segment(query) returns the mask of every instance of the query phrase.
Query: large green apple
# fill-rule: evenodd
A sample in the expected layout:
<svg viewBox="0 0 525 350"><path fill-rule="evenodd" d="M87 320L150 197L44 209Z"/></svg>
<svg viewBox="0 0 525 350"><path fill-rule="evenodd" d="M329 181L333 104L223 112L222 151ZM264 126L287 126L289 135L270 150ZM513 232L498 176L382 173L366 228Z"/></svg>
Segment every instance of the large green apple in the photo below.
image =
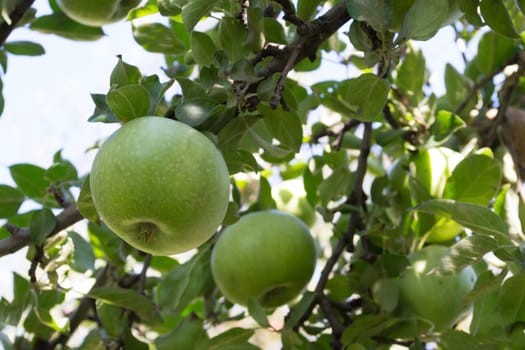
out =
<svg viewBox="0 0 525 350"><path fill-rule="evenodd" d="M316 251L314 242L307 226L294 216L277 210L269 210L247 214L223 231L215 245L212 253L211 266L213 277L219 289L228 300L246 306L252 299L256 300L264 307L276 307L292 301L305 287L311 278L315 268L316 260Z"/></svg>
<svg viewBox="0 0 525 350"><path fill-rule="evenodd" d="M229 198L229 174L223 157L215 146L207 137L185 124L165 118L157 117L142 117L126 123L103 144L95 157L90 178L91 192L95 206L102 219L115 233L132 246L143 251L157 255L169 255L187 251L200 245L213 235L222 222L228 206Z"/></svg>
<svg viewBox="0 0 525 350"><path fill-rule="evenodd" d="M469 266L455 275L439 275L429 272L439 265L441 258L447 250L446 246L431 245L409 255L410 265L399 278L399 297L398 308L401 316L410 317L415 317L425 320L433 325L433 330L440 331L452 326L462 318L470 309L470 305L465 305L464 300L465 295L473 289L477 276L473 268Z"/></svg>
<svg viewBox="0 0 525 350"><path fill-rule="evenodd" d="M128 12L139 4L141 0L57 0L57 3L65 14L76 22L89 26L93 26L97 27L116 22L121 20L127 16Z"/></svg>

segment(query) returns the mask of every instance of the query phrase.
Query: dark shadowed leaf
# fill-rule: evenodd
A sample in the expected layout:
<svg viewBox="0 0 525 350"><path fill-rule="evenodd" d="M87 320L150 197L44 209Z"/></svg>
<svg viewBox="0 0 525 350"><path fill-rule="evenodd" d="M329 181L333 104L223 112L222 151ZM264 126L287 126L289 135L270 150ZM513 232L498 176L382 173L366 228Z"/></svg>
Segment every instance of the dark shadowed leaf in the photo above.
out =
<svg viewBox="0 0 525 350"><path fill-rule="evenodd" d="M479 8L482 15L485 21L489 26L492 29L496 32L510 38L515 38L519 37L519 35L515 28L511 18L502 0L481 0Z"/></svg>
<svg viewBox="0 0 525 350"><path fill-rule="evenodd" d="M210 339L210 341L207 350L258 350L258 347L249 343L249 339L254 335L254 330L250 329L236 328L232 328Z"/></svg>
<svg viewBox="0 0 525 350"><path fill-rule="evenodd" d="M192 300L204 293L209 287L212 280L210 268L210 249L204 249L187 262L174 268L171 272L170 271L159 284L157 297L159 305L162 305L162 311L171 314L177 314L183 310Z"/></svg>
<svg viewBox="0 0 525 350"><path fill-rule="evenodd" d="M144 322L150 324L158 324L161 320L160 316L158 313L155 306L151 301L151 300L133 290L114 287L99 287L92 289L87 296L109 304L116 305L134 312Z"/></svg>
<svg viewBox="0 0 525 350"><path fill-rule="evenodd" d="M113 113L109 107L106 101L106 95L102 94L91 94L91 98L95 104L95 108L92 114L87 121L92 122L115 123L120 122L117 118Z"/></svg>
<svg viewBox="0 0 525 350"><path fill-rule="evenodd" d="M39 17L33 22L31 23L30 28L37 31L48 34L54 34L71 40L90 41L98 40L104 36L104 32L101 28L82 25L72 20L64 14L59 12Z"/></svg>
<svg viewBox="0 0 525 350"><path fill-rule="evenodd" d="M249 301L247 306L249 315L261 326L265 328L270 327L270 324L267 317L265 310L262 306L256 299L252 298Z"/></svg>
<svg viewBox="0 0 525 350"><path fill-rule="evenodd" d="M177 120L182 122L193 127L199 126L209 118L212 112L217 105L217 102L211 99L207 98L192 98L190 99L184 99L182 103L175 109L175 113Z"/></svg>
<svg viewBox="0 0 525 350"><path fill-rule="evenodd" d="M203 327L202 320L200 320L191 316L188 316L181 321L170 333L156 338L155 341L155 348L158 350L191 349L200 350L210 349L208 347L209 339L206 332Z"/></svg>

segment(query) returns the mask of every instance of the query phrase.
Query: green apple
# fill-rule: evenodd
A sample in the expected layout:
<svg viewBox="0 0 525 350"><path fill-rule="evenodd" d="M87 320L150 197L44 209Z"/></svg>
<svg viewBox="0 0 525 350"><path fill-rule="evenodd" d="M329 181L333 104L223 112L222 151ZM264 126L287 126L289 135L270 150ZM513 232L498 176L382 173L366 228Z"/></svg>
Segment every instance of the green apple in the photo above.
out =
<svg viewBox="0 0 525 350"><path fill-rule="evenodd" d="M230 189L228 169L221 154L215 146L207 137L183 123L160 117L143 117L129 121L118 130L101 146L94 160L90 177L91 192L94 204L102 219L112 231L132 246L145 252L157 255L170 255L183 252L199 246L213 235L222 222L228 206Z"/></svg>
<svg viewBox="0 0 525 350"><path fill-rule="evenodd" d="M440 331L455 325L470 309L470 305L465 305L464 300L465 295L473 289L477 276L473 268L469 266L458 273L453 275L440 275L429 272L439 265L441 258L447 250L446 246L431 245L409 255L410 265L402 274L399 279L399 293L398 310L401 316L419 318L431 323L434 331Z"/></svg>
<svg viewBox="0 0 525 350"><path fill-rule="evenodd" d="M141 0L57 0L58 5L66 15L75 21L84 25L97 27L116 22L121 20L126 17L130 10L137 6Z"/></svg>
<svg viewBox="0 0 525 350"><path fill-rule="evenodd" d="M316 214L314 209L308 201L301 181L292 180L288 180L282 182L272 190L272 195L276 203L278 209L293 215L300 219L310 227L312 227L316 220Z"/></svg>
<svg viewBox="0 0 525 350"><path fill-rule="evenodd" d="M263 307L272 308L288 303L301 293L311 278L316 264L316 251L314 242L307 226L294 216L277 210L268 210L248 214L243 216L235 223L225 229L219 237L212 252L211 265L212 273L217 286L222 293L228 300L246 306L252 300L258 301Z"/></svg>

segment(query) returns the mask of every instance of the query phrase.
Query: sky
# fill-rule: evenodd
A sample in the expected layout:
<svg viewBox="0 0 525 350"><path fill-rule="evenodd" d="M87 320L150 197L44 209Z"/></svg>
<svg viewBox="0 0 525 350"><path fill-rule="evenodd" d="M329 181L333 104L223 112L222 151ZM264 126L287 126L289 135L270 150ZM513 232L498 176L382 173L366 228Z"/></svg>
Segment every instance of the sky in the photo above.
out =
<svg viewBox="0 0 525 350"><path fill-rule="evenodd" d="M94 42L77 42L50 35L41 34L25 29L16 29L7 41L28 40L37 42L44 46L47 54L37 57L9 56L7 72L2 75L4 87L5 109L0 118L0 184L13 184L9 174L8 166L19 163L30 163L45 167L50 166L54 153L61 149L63 157L74 163L82 176L89 171L95 152L86 152L96 141L109 135L118 125L86 122L94 108L90 93L106 93L109 87L109 76L117 60L117 55L121 55L125 62L138 66L144 75L158 74L162 82L167 80L160 68L164 66L163 55L145 52L134 40L129 23L121 22L104 27L107 37ZM443 91L443 72L446 63L451 63L459 68L463 67L458 49L449 47L454 33L449 29L444 29L430 41L416 44L423 49L430 71L436 76L430 81L438 91ZM11 298L12 270L26 275L28 267L24 250L1 259L0 280L0 296ZM339 79L346 68L333 63L328 63L321 73L313 77L312 83L316 80ZM36 1L36 7L39 15L51 12L46 1Z"/></svg>

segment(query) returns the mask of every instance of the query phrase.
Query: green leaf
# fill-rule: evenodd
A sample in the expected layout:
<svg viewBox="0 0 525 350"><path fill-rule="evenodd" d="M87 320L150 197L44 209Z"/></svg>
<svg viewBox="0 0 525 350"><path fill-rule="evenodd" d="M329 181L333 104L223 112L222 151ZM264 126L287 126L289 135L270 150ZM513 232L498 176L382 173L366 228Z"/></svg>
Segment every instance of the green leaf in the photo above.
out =
<svg viewBox="0 0 525 350"><path fill-rule="evenodd" d="M114 114L120 121L125 122L130 120L148 115L150 101L150 97L147 89L141 85L127 85L122 87L110 90L106 97L106 103Z"/></svg>
<svg viewBox="0 0 525 350"><path fill-rule="evenodd" d="M522 323L525 318L525 274L520 274L518 275L512 276L505 280L501 288L498 298L498 307L497 312L501 315L501 319L508 325L517 321Z"/></svg>
<svg viewBox="0 0 525 350"><path fill-rule="evenodd" d="M427 40L434 36L441 27L443 23L447 18L449 6L448 0L416 0L405 15L400 32L399 39Z"/></svg>
<svg viewBox="0 0 525 350"><path fill-rule="evenodd" d="M485 205L493 198L500 186L502 175L502 168L500 163L494 159L488 156L479 154L473 154L468 156L458 163L454 169L445 186L443 197L456 200L462 202L467 202Z"/></svg>
<svg viewBox="0 0 525 350"><path fill-rule="evenodd" d="M352 1L345 1L348 14L357 21L365 22L378 32L384 32L393 26L393 9L392 4L388 1L374 1L372 6L369 0L354 0Z"/></svg>
<svg viewBox="0 0 525 350"><path fill-rule="evenodd" d="M52 211L48 208L44 208L36 211L32 214L29 229L29 234L33 242L38 245L43 243L56 226L56 219Z"/></svg>
<svg viewBox="0 0 525 350"><path fill-rule="evenodd" d="M513 189L510 184L505 184L496 198L494 205L494 212L500 216L507 226L508 230L511 235L520 235L523 231L523 225L520 219L520 207L523 202L518 194Z"/></svg>
<svg viewBox="0 0 525 350"><path fill-rule="evenodd" d="M483 22L478 13L479 0L458 0L459 4L459 8L464 15L466 20L473 25L479 27L483 26Z"/></svg>
<svg viewBox="0 0 525 350"><path fill-rule="evenodd" d="M392 321L390 315L384 313L382 314L363 314L355 317L352 324L344 330L340 341L345 345L349 345L359 341L361 339L366 339L378 334L389 326Z"/></svg>
<svg viewBox="0 0 525 350"><path fill-rule="evenodd" d="M138 67L129 64L124 62L120 56L118 56L118 62L114 67L111 73L110 78L110 86L113 88L122 87L128 85L134 85L139 83L142 77L142 74Z"/></svg>
<svg viewBox="0 0 525 350"><path fill-rule="evenodd" d="M285 31L281 23L274 18L264 17L263 20L264 27L263 32L267 43L268 42L279 44L283 44L283 45L288 43L286 36Z"/></svg>
<svg viewBox="0 0 525 350"><path fill-rule="evenodd" d="M209 339L204 327L202 320L200 320L190 315L182 320L169 334L163 335L156 338L154 342L155 344L155 349L160 350L188 349L201 350L211 349L208 346Z"/></svg>
<svg viewBox="0 0 525 350"><path fill-rule="evenodd" d="M149 324L155 325L162 321L161 320L160 316L151 300L133 290L114 287L98 287L92 289L87 295L88 297L93 298L112 305L116 305L125 309L133 311L141 320Z"/></svg>
<svg viewBox="0 0 525 350"><path fill-rule="evenodd" d="M88 122L92 122L115 123L119 121L113 113L106 102L106 95L102 94L91 94L91 98L95 104L95 108L93 114L89 117Z"/></svg>
<svg viewBox="0 0 525 350"><path fill-rule="evenodd" d="M271 327L269 322L265 311L261 304L255 298L251 298L248 302L247 308L248 310L249 315L261 326L265 328Z"/></svg>
<svg viewBox="0 0 525 350"><path fill-rule="evenodd" d="M358 77L347 81L346 88L346 98L349 104L356 107L357 109L353 117L354 118L364 122L375 121L380 116L386 102L389 89L389 84L384 80L371 73L365 73Z"/></svg>
<svg viewBox="0 0 525 350"><path fill-rule="evenodd" d="M45 197L50 184L45 178L46 169L30 164L16 164L9 167L11 176L21 191L30 198L42 200Z"/></svg>
<svg viewBox="0 0 525 350"><path fill-rule="evenodd" d="M162 16L176 16L180 14L182 9L181 8L182 4L180 3L187 3L182 1L174 0L157 0L157 4L159 11Z"/></svg>
<svg viewBox="0 0 525 350"><path fill-rule="evenodd" d="M185 47L184 43L179 39L171 29L160 23L148 23L137 26L133 26L133 35L136 42L142 46L146 50L151 52L167 54L173 54L175 55L184 53Z"/></svg>
<svg viewBox="0 0 525 350"><path fill-rule="evenodd" d="M170 80L164 83L161 83L157 75L143 77L142 84L146 89L150 97L149 111L148 111L147 115L158 115L157 110L162 104L166 91L173 85L174 81Z"/></svg>
<svg viewBox="0 0 525 350"><path fill-rule="evenodd" d="M249 52L248 48L244 47L241 43L245 41L248 33L243 25L237 18L223 17L219 25L218 39L221 46L227 54L230 62L235 62L241 59L248 57Z"/></svg>
<svg viewBox="0 0 525 350"><path fill-rule="evenodd" d="M54 34L71 40L90 41L98 40L104 36L104 32L101 28L82 25L72 20L63 13L56 12L50 15L40 16L30 24L30 29L48 34Z"/></svg>
<svg viewBox="0 0 525 350"><path fill-rule="evenodd" d="M209 288L212 281L210 266L210 249L204 249L187 262L175 268L165 276L158 286L158 303L163 306L163 312L176 315L180 313L192 300L201 295Z"/></svg>
<svg viewBox="0 0 525 350"><path fill-rule="evenodd" d="M414 209L421 211L453 219L461 225L471 230L476 233L488 235L507 235L507 230L503 221L492 211L487 207L476 204L459 202L448 199L434 199L423 202Z"/></svg>
<svg viewBox="0 0 525 350"><path fill-rule="evenodd" d="M280 142L280 146L294 152L298 152L302 143L302 125L300 120L296 113L286 111L279 107L276 109L271 109L266 105L262 104L257 107L259 111L264 117L264 122L266 126L271 133L272 137L276 139Z"/></svg>
<svg viewBox="0 0 525 350"><path fill-rule="evenodd" d="M72 266L76 271L83 272L94 269L95 257L92 246L81 236L77 233L73 231L69 231L68 235L71 239L73 243L74 247L73 259Z"/></svg>
<svg viewBox="0 0 525 350"><path fill-rule="evenodd" d="M432 145L438 145L443 143L456 131L466 126L466 124L460 117L453 113L444 110L440 110L437 114L434 123L430 126L431 140Z"/></svg>
<svg viewBox="0 0 525 350"><path fill-rule="evenodd" d="M214 6L217 1L215 0L192 0L182 7L182 14L183 22L189 32L191 32L202 17L209 15Z"/></svg>
<svg viewBox="0 0 525 350"><path fill-rule="evenodd" d="M255 331L251 329L246 329L234 327L210 339L209 346L208 344L207 350L258 350L258 347L249 343L249 339L254 335Z"/></svg>
<svg viewBox="0 0 525 350"><path fill-rule="evenodd" d="M24 193L17 189L6 185L0 185L0 218L8 218L17 214L18 210L25 199Z"/></svg>
<svg viewBox="0 0 525 350"><path fill-rule="evenodd" d="M455 69L452 65L447 63L445 69L445 78L446 96L448 101L450 105L453 109L460 105L466 98L469 94L470 90L469 82L466 77Z"/></svg>
<svg viewBox="0 0 525 350"><path fill-rule="evenodd" d="M206 95L206 91L199 82L186 78L182 77L176 79L177 82L181 87L184 99L189 99L205 97Z"/></svg>
<svg viewBox="0 0 525 350"><path fill-rule="evenodd" d="M518 38L519 34L516 29L508 12L502 0L481 0L479 7L482 15L485 21L491 29L498 33L511 38Z"/></svg>
<svg viewBox="0 0 525 350"><path fill-rule="evenodd" d="M483 74L488 75L496 71L503 64L513 57L518 50L518 46L516 45L515 40L510 39L493 31L489 31L483 35L480 40L478 46L477 54L474 61L477 67Z"/></svg>
<svg viewBox="0 0 525 350"><path fill-rule="evenodd" d="M477 349L483 349L487 350L490 348L484 348L480 340L472 335L461 331L453 330L447 330L441 335L440 340L440 345L444 346L444 349L451 350Z"/></svg>
<svg viewBox="0 0 525 350"><path fill-rule="evenodd" d="M18 55L33 56L39 56L45 54L45 49L39 44L33 42L27 41L11 41L13 42L8 42L4 44L5 50L12 54Z"/></svg>
<svg viewBox="0 0 525 350"><path fill-rule="evenodd" d="M322 1L320 0L310 0L306 1L298 1L297 6L297 16L302 19L306 21L312 18L312 17L317 11L318 7Z"/></svg>
<svg viewBox="0 0 525 350"><path fill-rule="evenodd" d="M409 45L410 49L404 58L397 71L396 83L405 94L414 98L414 102L418 101L423 95L423 86L427 78L427 74L425 58L423 55L422 51L411 45Z"/></svg>
<svg viewBox="0 0 525 350"><path fill-rule="evenodd" d="M195 61L198 65L203 67L212 65L214 61L214 54L217 49L212 39L207 34L196 31L191 32L191 41L192 55Z"/></svg>
<svg viewBox="0 0 525 350"><path fill-rule="evenodd" d="M498 242L492 237L485 235L472 235L462 239L450 247L446 254L441 259L440 264L436 270L437 273L446 275L458 273L466 267L480 261L484 255L498 248Z"/></svg>
<svg viewBox="0 0 525 350"><path fill-rule="evenodd" d="M336 168L319 186L318 191L320 200L322 205L325 206L331 201L336 201L345 195L350 194L350 189L353 183L354 176L353 175L348 168Z"/></svg>
<svg viewBox="0 0 525 350"><path fill-rule="evenodd" d="M211 99L207 98L194 98L190 99L184 99L182 103L175 108L175 113L177 120L182 122L193 127L199 126L208 119L218 104L217 102Z"/></svg>
<svg viewBox="0 0 525 350"><path fill-rule="evenodd" d="M301 300L291 308L288 318L285 325L286 329L294 329L302 318L307 310L308 310L314 301L317 296L314 292L306 291L302 296Z"/></svg>
<svg viewBox="0 0 525 350"><path fill-rule="evenodd" d="M45 179L53 183L73 182L78 180L78 173L74 165L70 162L66 160L62 160L55 163L49 167L46 171L45 175Z"/></svg>

